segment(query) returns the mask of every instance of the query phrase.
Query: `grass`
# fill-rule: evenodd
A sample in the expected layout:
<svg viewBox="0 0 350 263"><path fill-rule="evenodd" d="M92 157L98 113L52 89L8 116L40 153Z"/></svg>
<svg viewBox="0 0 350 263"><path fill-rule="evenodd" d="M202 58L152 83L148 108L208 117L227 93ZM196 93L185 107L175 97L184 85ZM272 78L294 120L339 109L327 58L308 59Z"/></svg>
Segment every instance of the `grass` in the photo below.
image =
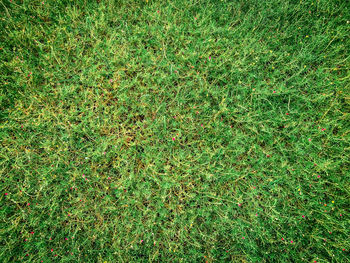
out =
<svg viewBox="0 0 350 263"><path fill-rule="evenodd" d="M350 239L349 134L349 85L350 9L349 2L332 0L300 1L286 0L111 1L72 1L0 0L0 102L1 106L0 147L0 262L349 262Z"/></svg>

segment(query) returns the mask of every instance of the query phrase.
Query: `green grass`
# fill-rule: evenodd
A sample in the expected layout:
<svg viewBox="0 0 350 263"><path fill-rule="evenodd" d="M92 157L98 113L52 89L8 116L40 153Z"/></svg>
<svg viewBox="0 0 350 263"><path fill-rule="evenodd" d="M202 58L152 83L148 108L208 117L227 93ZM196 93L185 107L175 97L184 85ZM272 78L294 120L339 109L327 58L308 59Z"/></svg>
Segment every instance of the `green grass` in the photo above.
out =
<svg viewBox="0 0 350 263"><path fill-rule="evenodd" d="M0 209L0 262L297 262L349 262L350 239L349 134L349 88L350 6L348 1L238 0L111 1L106 0L72 1L0 0L0 142Z"/></svg>

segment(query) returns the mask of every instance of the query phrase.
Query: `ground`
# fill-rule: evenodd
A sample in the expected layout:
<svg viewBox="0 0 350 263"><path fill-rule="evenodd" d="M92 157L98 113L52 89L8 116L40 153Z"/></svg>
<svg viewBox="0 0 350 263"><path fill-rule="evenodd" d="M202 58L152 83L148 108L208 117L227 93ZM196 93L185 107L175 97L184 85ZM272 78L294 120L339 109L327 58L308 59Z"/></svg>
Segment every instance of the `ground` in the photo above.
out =
<svg viewBox="0 0 350 263"><path fill-rule="evenodd" d="M349 262L350 237L349 136L349 87L350 7L348 1L326 0L234 0L115 1L109 0L69 1L1 0L0 5L0 175L0 262L297 262Z"/></svg>

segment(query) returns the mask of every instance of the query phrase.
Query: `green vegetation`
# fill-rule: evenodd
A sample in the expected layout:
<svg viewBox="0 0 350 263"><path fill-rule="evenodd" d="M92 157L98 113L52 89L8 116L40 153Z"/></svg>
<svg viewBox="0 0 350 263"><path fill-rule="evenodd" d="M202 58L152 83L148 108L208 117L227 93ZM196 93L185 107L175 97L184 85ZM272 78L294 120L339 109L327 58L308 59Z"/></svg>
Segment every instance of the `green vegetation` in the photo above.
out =
<svg viewBox="0 0 350 263"><path fill-rule="evenodd" d="M0 142L0 190L0 262L297 262L349 262L350 239L349 134L349 88L350 6L348 1L318 0L234 0L114 1L102 0L70 1L0 0Z"/></svg>

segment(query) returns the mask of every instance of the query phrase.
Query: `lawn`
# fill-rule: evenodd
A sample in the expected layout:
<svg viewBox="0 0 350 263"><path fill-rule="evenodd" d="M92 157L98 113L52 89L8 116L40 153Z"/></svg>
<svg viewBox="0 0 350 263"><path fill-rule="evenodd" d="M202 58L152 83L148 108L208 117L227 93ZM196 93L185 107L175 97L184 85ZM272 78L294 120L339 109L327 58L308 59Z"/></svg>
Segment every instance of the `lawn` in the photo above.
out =
<svg viewBox="0 0 350 263"><path fill-rule="evenodd" d="M350 2L345 0L177 0L170 1L64 0L0 0L0 262L204 262L350 262L350 174L349 170L350 50Z"/></svg>

